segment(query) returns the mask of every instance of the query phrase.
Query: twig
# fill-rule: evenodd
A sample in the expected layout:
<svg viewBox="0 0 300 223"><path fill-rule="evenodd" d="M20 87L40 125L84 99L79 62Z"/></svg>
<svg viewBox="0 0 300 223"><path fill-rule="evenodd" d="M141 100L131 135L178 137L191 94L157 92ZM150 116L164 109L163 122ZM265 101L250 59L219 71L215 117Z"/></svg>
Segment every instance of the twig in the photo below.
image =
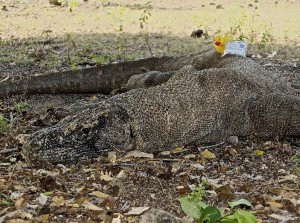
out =
<svg viewBox="0 0 300 223"><path fill-rule="evenodd" d="M158 178L157 178L155 178L159 183L162 190L163 192L164 190L163 186L161 182Z"/></svg>
<svg viewBox="0 0 300 223"><path fill-rule="evenodd" d="M19 148L11 148L13 149L8 149L0 150L0 154L10 153L15 152L19 152Z"/></svg>
<svg viewBox="0 0 300 223"><path fill-rule="evenodd" d="M3 82L7 81L10 77L9 73L7 76L8 77L3 78L5 79L0 80L0 83Z"/></svg>
<svg viewBox="0 0 300 223"><path fill-rule="evenodd" d="M201 147L203 146L199 147L199 149L206 149L215 147L225 144L225 142L222 142L214 145L206 146Z"/></svg>

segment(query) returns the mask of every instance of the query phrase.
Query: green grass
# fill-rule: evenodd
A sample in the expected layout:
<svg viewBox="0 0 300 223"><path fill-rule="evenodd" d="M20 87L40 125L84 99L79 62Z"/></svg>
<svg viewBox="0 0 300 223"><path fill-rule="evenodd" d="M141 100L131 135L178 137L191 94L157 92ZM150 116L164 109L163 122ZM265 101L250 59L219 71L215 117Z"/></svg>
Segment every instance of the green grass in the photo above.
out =
<svg viewBox="0 0 300 223"><path fill-rule="evenodd" d="M2 133L6 131L9 125L9 121L2 115L0 113L0 133Z"/></svg>

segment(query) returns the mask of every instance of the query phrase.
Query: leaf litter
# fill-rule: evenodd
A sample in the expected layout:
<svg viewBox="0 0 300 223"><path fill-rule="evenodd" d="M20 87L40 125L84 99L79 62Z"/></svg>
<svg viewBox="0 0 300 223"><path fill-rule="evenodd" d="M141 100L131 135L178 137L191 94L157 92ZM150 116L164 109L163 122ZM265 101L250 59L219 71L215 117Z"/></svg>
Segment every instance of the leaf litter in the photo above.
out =
<svg viewBox="0 0 300 223"><path fill-rule="evenodd" d="M208 183L205 199L206 203L212 203L220 207L225 207L227 201L237 201L233 205L241 205L252 206L243 199L251 201L253 210L260 222L265 222L271 219L275 222L299 222L300 206L299 171L293 171L296 165L288 160L290 155L299 153L298 149L291 146L291 154L284 153L281 143L275 141L271 149L263 142L250 147L246 145L250 142L245 142L245 148L236 148L237 153L233 156L223 147L209 149L208 158L196 149L189 151L191 158L186 158L186 152L173 154L167 156L153 155L153 159L149 159L149 155L133 157L128 161L128 157L114 159L110 161L106 157L71 167L53 166L48 169L41 169L29 166L26 162L21 159L9 166L1 166L0 187L1 192L0 201L1 210L0 215L0 223L10 219L32 222L41 222L45 221L58 222L72 220L80 221L125 222L136 222L142 214L151 207L163 209L179 217L184 216L179 207L179 203L175 199L190 192L202 179ZM258 155L254 152L258 148L265 153ZM8 162L4 156L0 162ZM211 157L210 153L214 153L215 157ZM220 170L226 165L227 169ZM267 168L262 168L263 164Z"/></svg>

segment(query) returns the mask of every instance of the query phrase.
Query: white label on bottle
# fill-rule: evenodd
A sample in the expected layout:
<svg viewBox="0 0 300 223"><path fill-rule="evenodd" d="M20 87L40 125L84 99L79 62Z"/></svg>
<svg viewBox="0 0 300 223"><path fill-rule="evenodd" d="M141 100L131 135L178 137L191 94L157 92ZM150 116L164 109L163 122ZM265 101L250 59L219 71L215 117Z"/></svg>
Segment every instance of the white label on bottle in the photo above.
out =
<svg viewBox="0 0 300 223"><path fill-rule="evenodd" d="M243 41L231 41L226 43L225 48L223 55L223 56L229 54L233 55L237 55L241 56L246 57L246 55L247 43Z"/></svg>

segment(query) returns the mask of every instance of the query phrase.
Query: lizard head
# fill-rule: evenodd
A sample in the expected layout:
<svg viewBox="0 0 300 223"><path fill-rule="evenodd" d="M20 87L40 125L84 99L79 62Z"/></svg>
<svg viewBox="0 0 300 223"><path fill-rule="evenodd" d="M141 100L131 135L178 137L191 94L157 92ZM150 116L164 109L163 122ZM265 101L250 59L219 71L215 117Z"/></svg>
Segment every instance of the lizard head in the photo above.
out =
<svg viewBox="0 0 300 223"><path fill-rule="evenodd" d="M23 147L22 152L25 158L32 163L38 163L49 162L54 164L61 163L66 164L75 163L81 160L86 160L91 158L95 158L100 155L105 154L110 151L122 150L125 151L129 149L133 146L133 135L130 123L130 118L126 110L119 106L112 107L110 106L103 109L103 106L87 109L72 116L68 116L59 123L54 126L40 130L31 135Z"/></svg>

